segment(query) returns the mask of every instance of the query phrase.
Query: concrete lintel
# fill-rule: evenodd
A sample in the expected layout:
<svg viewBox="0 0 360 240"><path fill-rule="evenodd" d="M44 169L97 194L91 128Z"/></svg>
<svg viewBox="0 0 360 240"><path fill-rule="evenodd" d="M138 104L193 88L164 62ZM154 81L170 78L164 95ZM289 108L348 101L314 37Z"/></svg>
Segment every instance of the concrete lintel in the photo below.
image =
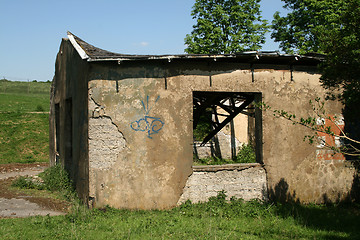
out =
<svg viewBox="0 0 360 240"><path fill-rule="evenodd" d="M217 165L208 165L194 166L192 167L194 172L204 172L202 171L209 172L214 172L228 170L243 170L254 167L263 167L263 164L257 163L238 163L240 164L235 164Z"/></svg>

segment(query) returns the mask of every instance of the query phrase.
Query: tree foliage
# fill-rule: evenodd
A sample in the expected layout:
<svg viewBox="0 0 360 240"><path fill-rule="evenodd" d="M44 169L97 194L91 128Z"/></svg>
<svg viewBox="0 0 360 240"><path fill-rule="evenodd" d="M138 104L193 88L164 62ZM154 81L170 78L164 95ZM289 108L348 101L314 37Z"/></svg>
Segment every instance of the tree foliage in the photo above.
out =
<svg viewBox="0 0 360 240"><path fill-rule="evenodd" d="M345 132L346 136L356 141L355 148L360 148L359 139L360 141L360 67L360 0L282 0L286 5L283 7L291 11L282 18L278 12L274 14L274 19L272 23L273 32L271 36L276 41L280 42L280 46L285 52L290 53L297 52L301 54L309 52L316 52L326 54L326 58L320 67L322 74L321 81L324 87L329 90L329 96L334 99L339 98L344 104Z"/></svg>
<svg viewBox="0 0 360 240"><path fill-rule="evenodd" d="M322 78L322 82L324 86L330 89L337 88L343 88L345 91L342 97L346 102L346 103L359 102L360 98L360 0L350 0L343 14L340 18L341 24L340 28L336 28L330 31L323 39L324 52L325 51L327 55L326 60L322 66L323 73Z"/></svg>
<svg viewBox="0 0 360 240"><path fill-rule="evenodd" d="M330 30L327 35L324 35L322 44L327 55L325 62L322 65L322 75L321 80L324 87L330 90L336 90L329 93L340 92L337 97L342 100L345 106L343 113L345 118L349 136L360 141L360 54L360 0L348 0L346 6L345 4L343 13L339 19L341 27ZM356 146L360 148L360 143Z"/></svg>
<svg viewBox="0 0 360 240"><path fill-rule="evenodd" d="M324 53L325 49L323 42L323 38L331 31L341 28L340 17L343 13L347 0L281 0L285 3L284 8L290 11L286 16L280 16L279 12L274 13L274 19L272 22L272 27L273 31L271 36L276 42L280 42L280 48L287 53L292 53L297 52L301 54L312 52Z"/></svg>
<svg viewBox="0 0 360 240"><path fill-rule="evenodd" d="M265 43L265 34L268 30L267 21L263 20L260 14L261 13L259 4L260 0L196 0L191 14L196 23L193 27L193 31L185 37L185 43L187 47L184 52L195 54L225 54L250 50L257 50L261 48L261 45Z"/></svg>

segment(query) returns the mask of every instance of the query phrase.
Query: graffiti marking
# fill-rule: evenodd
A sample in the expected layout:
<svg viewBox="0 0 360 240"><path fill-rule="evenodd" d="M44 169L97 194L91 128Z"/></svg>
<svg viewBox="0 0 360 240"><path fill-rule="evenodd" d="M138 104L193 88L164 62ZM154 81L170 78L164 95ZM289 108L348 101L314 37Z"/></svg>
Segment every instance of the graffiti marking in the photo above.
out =
<svg viewBox="0 0 360 240"><path fill-rule="evenodd" d="M142 99L141 102L142 106L145 113L143 117L138 120L131 122L130 126L133 130L137 131L146 132L148 138L152 139L151 135L159 133L159 131L163 128L164 124L164 123L160 118L149 116L150 110L151 112L152 107L149 107L149 96L147 96L146 99L146 104ZM159 100L160 96L159 95L155 101L155 103Z"/></svg>

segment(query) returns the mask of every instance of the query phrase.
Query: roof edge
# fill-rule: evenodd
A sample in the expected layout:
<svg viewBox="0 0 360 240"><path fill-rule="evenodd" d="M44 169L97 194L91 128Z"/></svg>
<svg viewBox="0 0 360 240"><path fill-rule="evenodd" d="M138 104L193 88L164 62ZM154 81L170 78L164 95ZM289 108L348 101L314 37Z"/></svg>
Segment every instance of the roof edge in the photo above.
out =
<svg viewBox="0 0 360 240"><path fill-rule="evenodd" d="M83 60L88 59L89 59L89 57L79 44L77 42L74 37L74 35L70 32L68 30L67 35L71 43L78 53L79 55Z"/></svg>
<svg viewBox="0 0 360 240"><path fill-rule="evenodd" d="M281 62L282 64L286 63L292 65L302 64L309 65L316 65L324 60L326 56L321 54L312 53L303 55L293 54L285 54L278 51L251 51L239 52L228 54L180 54L158 55L141 55L123 54L111 52L96 47L84 41L75 35L68 31L67 35L74 48L76 49L79 55L83 60L87 60L89 62L105 62L116 61L119 63L126 61L139 61L160 60L164 60L170 62L174 60L210 60L214 61L221 60L240 60L252 63L260 62L264 63Z"/></svg>

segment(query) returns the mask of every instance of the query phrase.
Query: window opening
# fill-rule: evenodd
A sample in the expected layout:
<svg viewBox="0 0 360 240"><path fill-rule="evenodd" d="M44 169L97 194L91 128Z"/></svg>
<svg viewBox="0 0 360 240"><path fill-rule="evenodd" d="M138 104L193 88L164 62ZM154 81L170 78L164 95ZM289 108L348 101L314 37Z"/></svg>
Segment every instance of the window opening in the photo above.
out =
<svg viewBox="0 0 360 240"><path fill-rule="evenodd" d="M261 93L243 92L205 92L195 91L193 94L193 118L194 158L195 164L220 164L250 162L257 162L262 163L262 117L261 110L257 108L255 103L261 101Z"/></svg>

